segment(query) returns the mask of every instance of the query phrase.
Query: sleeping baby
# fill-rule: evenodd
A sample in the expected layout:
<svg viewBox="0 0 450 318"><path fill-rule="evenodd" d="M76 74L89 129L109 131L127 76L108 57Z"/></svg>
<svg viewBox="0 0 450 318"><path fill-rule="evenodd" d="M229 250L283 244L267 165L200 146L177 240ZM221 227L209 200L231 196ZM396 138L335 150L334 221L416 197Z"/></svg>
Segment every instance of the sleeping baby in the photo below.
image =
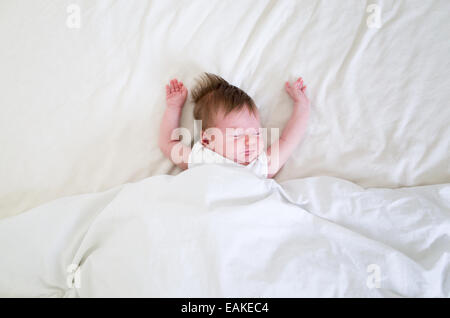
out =
<svg viewBox="0 0 450 318"><path fill-rule="evenodd" d="M273 178L281 169L300 142L306 130L310 109L310 102L305 93L306 88L301 77L293 83L285 82L285 88L294 103L292 114L279 139L273 142L269 147L265 147L258 109L251 97L239 88L230 84L219 76L209 73L205 73L192 91L192 96L194 103L194 119L200 122L201 127L200 140L195 143L192 148L182 143L179 138L175 138L173 133L179 126L182 110L188 95L188 91L184 84L176 79L171 80L169 85L166 85L166 107L160 127L159 146L164 155L183 170L202 164L214 163L219 164L228 164L248 169L261 178Z"/></svg>

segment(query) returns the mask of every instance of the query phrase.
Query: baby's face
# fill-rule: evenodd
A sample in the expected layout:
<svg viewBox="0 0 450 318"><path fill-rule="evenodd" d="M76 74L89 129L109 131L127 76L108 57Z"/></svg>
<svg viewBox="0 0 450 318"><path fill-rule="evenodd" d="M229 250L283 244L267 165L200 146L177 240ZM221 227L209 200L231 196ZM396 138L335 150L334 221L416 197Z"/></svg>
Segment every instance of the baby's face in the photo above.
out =
<svg viewBox="0 0 450 318"><path fill-rule="evenodd" d="M208 140L202 144L210 149L223 156L240 164L246 165L250 163L258 157L264 149L264 140L261 131L261 127L259 117L254 115L245 108L239 111L232 112L225 116L222 110L215 119L215 128L206 130L203 140Z"/></svg>

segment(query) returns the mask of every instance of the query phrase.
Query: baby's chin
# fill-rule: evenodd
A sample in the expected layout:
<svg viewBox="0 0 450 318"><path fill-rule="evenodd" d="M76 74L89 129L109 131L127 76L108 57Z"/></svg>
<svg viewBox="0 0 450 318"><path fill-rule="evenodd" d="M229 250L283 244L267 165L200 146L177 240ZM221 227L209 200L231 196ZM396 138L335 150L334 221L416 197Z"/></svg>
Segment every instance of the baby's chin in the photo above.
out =
<svg viewBox="0 0 450 318"><path fill-rule="evenodd" d="M251 163L255 160L256 160L259 155L255 153L247 158L242 158L244 157L239 158L235 158L234 161L242 165L247 165Z"/></svg>

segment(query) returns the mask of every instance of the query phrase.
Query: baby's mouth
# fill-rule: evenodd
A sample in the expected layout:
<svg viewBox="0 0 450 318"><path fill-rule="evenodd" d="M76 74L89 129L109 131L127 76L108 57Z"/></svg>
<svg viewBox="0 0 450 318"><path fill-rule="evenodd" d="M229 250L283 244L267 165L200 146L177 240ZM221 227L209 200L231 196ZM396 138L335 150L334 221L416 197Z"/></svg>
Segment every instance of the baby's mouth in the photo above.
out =
<svg viewBox="0 0 450 318"><path fill-rule="evenodd" d="M247 149L249 150L245 150L244 153L245 160L247 160L247 161L251 159L249 158L253 158L254 154L256 151L257 150L253 150Z"/></svg>

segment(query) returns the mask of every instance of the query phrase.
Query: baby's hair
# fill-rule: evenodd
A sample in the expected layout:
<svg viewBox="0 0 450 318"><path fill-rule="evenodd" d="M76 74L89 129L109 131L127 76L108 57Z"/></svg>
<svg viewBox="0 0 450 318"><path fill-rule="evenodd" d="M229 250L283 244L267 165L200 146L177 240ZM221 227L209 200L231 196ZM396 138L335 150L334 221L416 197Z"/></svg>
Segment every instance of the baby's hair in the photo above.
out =
<svg viewBox="0 0 450 318"><path fill-rule="evenodd" d="M245 107L254 115L258 117L258 110L252 98L242 90L239 88L230 84L220 76L209 73L204 73L198 81L197 85L192 91L192 97L195 104L194 111L194 120L202 120L202 130L205 130L213 126L213 121L212 123L213 113L218 114L219 109L224 110L225 116L234 110L239 111Z"/></svg>

